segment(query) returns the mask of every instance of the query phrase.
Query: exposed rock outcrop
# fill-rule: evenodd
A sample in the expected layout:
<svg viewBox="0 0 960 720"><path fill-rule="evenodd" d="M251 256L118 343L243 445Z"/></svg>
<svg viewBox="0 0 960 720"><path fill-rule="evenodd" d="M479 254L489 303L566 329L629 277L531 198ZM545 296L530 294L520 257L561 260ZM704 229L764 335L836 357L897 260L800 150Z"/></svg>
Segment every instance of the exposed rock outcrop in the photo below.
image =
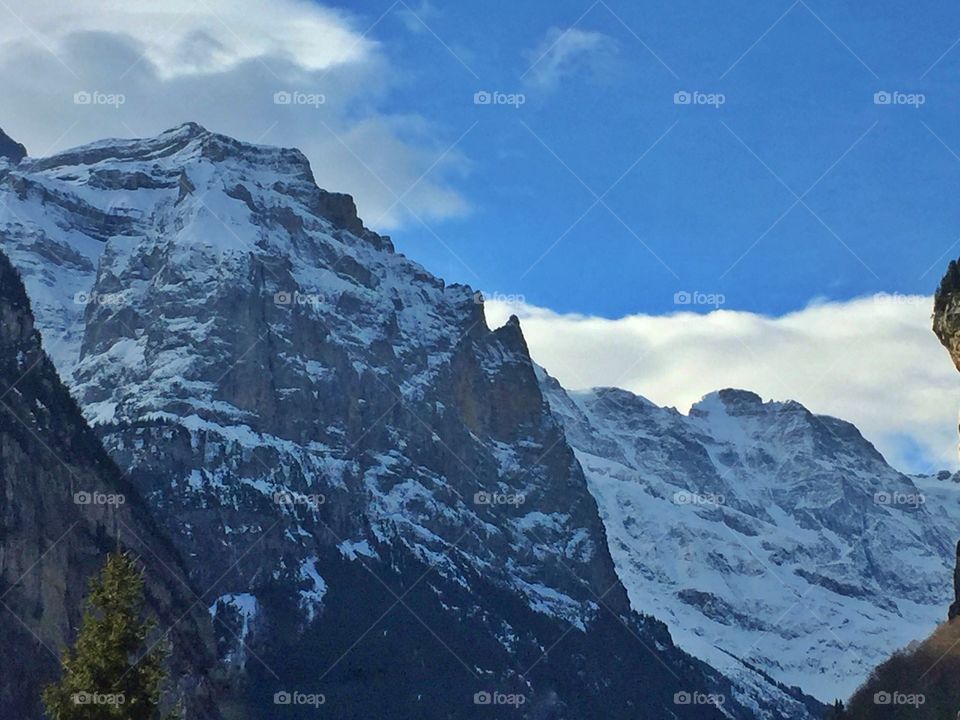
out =
<svg viewBox="0 0 960 720"><path fill-rule="evenodd" d="M960 265L957 260L952 260L935 294L933 314L933 331L949 353L956 368L960 371ZM948 611L950 621L960 613L960 542L958 542L956 567L954 571L954 592L955 598Z"/></svg>
<svg viewBox="0 0 960 720"><path fill-rule="evenodd" d="M170 627L175 651L171 661L172 683L168 697L183 699L188 718L216 717L206 673L213 664L212 632L203 605L197 605L175 550L159 531L137 495L102 448L43 351L21 280L5 255L0 252L0 604L0 645L3 655L0 670L0 716L32 720L40 717L39 697L42 686L58 676L58 654L72 640L80 619L88 578L99 571L108 552L124 548L140 557L145 567L148 607L159 619L163 631Z"/></svg>
<svg viewBox="0 0 960 720"><path fill-rule="evenodd" d="M27 152L25 146L15 141L0 129L0 158L5 158L14 164L18 163L26 156Z"/></svg>
<svg viewBox="0 0 960 720"><path fill-rule="evenodd" d="M948 619L952 620L958 615L960 615L960 541L958 541L956 553L956 564L953 577L954 595L954 601L950 606L948 612Z"/></svg>
<svg viewBox="0 0 960 720"><path fill-rule="evenodd" d="M849 701L846 716L854 720L882 720L888 718L910 717L916 720L942 720L960 716L960 622L956 619L960 614L960 542L957 542L953 579L953 600L947 611L948 621L942 624L927 638L914 642L874 669L870 676ZM935 294L933 313L933 331L949 353L954 364L960 371L960 264L952 260ZM951 501L956 502L953 493L947 493ZM940 480L949 481L948 472Z"/></svg>
<svg viewBox="0 0 960 720"><path fill-rule="evenodd" d="M960 370L960 266L955 259L949 264L948 269L941 281L935 295L933 315L933 329L938 338L950 354L951 358L958 370Z"/></svg>

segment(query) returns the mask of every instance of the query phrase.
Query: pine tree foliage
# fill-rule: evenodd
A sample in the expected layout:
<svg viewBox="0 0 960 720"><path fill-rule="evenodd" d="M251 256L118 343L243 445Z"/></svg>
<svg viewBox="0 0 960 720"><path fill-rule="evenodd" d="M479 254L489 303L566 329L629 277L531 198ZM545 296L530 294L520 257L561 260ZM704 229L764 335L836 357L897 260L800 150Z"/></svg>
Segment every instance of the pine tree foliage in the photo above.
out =
<svg viewBox="0 0 960 720"><path fill-rule="evenodd" d="M825 716L825 720L844 720L847 716L843 702L841 700L837 699L833 705L827 710L827 714Z"/></svg>
<svg viewBox="0 0 960 720"><path fill-rule="evenodd" d="M66 651L62 659L63 673L61 680L45 688L42 697L49 720L155 720L159 717L162 685L166 677L164 665L169 649L165 640L150 642L157 621L144 618L144 580L134 561L128 554L116 553L109 557L100 575L91 581L88 604L74 648ZM167 719L176 718L172 712Z"/></svg>

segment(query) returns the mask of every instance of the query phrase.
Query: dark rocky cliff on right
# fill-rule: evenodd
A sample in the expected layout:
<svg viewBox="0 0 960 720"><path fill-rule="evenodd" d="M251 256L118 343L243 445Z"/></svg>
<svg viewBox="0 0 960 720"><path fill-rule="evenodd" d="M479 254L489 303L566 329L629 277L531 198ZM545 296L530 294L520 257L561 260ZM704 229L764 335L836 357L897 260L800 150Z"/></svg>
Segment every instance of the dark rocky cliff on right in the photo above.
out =
<svg viewBox="0 0 960 720"><path fill-rule="evenodd" d="M960 370L960 266L955 259L949 265L947 271L942 279L935 295L933 315L933 331L947 350L955 366ZM949 606L948 619L952 621L960 612L960 541L957 545L957 562L953 577L954 593L954 602Z"/></svg>
<svg viewBox="0 0 960 720"><path fill-rule="evenodd" d="M960 370L960 267L955 259L950 264L946 273L942 279L935 295L933 317L933 330L940 341L948 351L956 367Z"/></svg>
<svg viewBox="0 0 960 720"><path fill-rule="evenodd" d="M956 620L960 612L960 541L957 547L957 564L953 574L953 601L945 611L948 620L926 639L912 644L876 668L864 684L850 700L846 711L837 717L871 720L883 718L914 718L918 720L951 720L960 716L960 620ZM954 365L960 372L960 266L955 259L950 264L935 294L932 324L933 331L947 350Z"/></svg>

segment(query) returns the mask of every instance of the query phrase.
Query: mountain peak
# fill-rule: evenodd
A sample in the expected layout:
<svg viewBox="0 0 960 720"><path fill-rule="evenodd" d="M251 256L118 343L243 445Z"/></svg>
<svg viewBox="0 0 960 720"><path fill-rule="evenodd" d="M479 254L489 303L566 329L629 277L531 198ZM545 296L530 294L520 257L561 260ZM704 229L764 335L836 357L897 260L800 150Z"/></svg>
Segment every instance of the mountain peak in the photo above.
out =
<svg viewBox="0 0 960 720"><path fill-rule="evenodd" d="M144 189L158 191L153 197L143 196L146 202L155 202L171 189L179 195L178 201L197 190L198 197L227 188L227 196L247 204L254 213L269 214L268 205L256 204L278 194L293 200L310 213L328 220L335 228L346 231L382 250L394 252L390 237L379 235L365 227L352 196L322 189L316 182L309 160L299 149L263 145L236 139L210 130L195 122L186 122L151 137L105 139L67 150L48 157L33 159L20 166L26 173L45 174L53 185L88 185L99 191L129 192ZM10 151L15 162L24 154ZM209 197L198 206L208 207L211 201ZM153 211L143 207L139 211L146 215ZM5 147L1 136L0 155ZM298 222L287 216L283 221Z"/></svg>
<svg viewBox="0 0 960 720"><path fill-rule="evenodd" d="M188 121L162 132L161 135L184 135L197 136L211 134L210 131L198 123L192 121Z"/></svg>
<svg viewBox="0 0 960 720"><path fill-rule="evenodd" d="M0 128L0 158L6 158L15 164L19 163L27 154L25 146L15 141L11 138Z"/></svg>
<svg viewBox="0 0 960 720"><path fill-rule="evenodd" d="M757 393L747 390L732 388L724 388L715 393L725 404L740 404L759 405L763 404L763 400Z"/></svg>
<svg viewBox="0 0 960 720"><path fill-rule="evenodd" d="M734 415L746 412L752 413L763 407L764 403L761 397L752 391L731 388L727 388L709 393L701 398L701 400L693 405L690 412L692 416L709 414L715 410Z"/></svg>

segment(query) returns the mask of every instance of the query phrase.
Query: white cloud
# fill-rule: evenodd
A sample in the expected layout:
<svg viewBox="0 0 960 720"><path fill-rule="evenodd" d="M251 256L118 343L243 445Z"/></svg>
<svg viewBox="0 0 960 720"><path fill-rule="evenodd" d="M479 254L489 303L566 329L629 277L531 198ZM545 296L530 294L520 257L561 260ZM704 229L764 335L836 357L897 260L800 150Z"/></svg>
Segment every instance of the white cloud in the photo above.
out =
<svg viewBox="0 0 960 720"><path fill-rule="evenodd" d="M886 296L817 304L778 318L746 312L719 310L705 315L682 312L667 316L635 315L613 320L551 311L518 303L491 302L485 307L491 326L502 324L511 313L519 315L533 358L570 389L609 385L624 387L659 404L673 406L684 412L704 394L725 387L751 389L767 399L796 399L814 412L838 417L856 424L894 466L907 471L957 467L957 412L960 407L960 377L930 329L931 298L915 296Z"/></svg>
<svg viewBox="0 0 960 720"><path fill-rule="evenodd" d="M14 40L28 36L54 50L69 36L81 32L104 32L128 36L141 44L146 58L156 66L161 76L168 77L184 73L202 73L226 70L245 60L261 57L288 57L307 70L318 70L361 59L372 50L374 43L354 32L341 14L306 0L272 0L269 4L253 0L165 0L161 3L138 0L72 0L68 3L15 3L16 22L6 22L0 32L0 40Z"/></svg>
<svg viewBox="0 0 960 720"><path fill-rule="evenodd" d="M422 0L419 5L415 9L405 2L403 8L397 10L397 15L409 32L417 34L421 34L430 32L428 23L440 14L438 8L433 5L429 0Z"/></svg>
<svg viewBox="0 0 960 720"><path fill-rule="evenodd" d="M551 28L540 45L528 55L532 65L525 75L525 79L528 84L546 90L553 90L566 78L579 74L586 74L596 77L606 74L612 65L617 49L617 44L614 39L600 32L570 28L563 30L556 28Z"/></svg>
<svg viewBox="0 0 960 720"><path fill-rule="evenodd" d="M309 157L320 186L355 195L363 218L376 229L388 230L411 221L414 214L428 221L463 215L470 207L450 183L466 167L463 157L454 150L434 165L450 141L421 117L384 112L387 95L403 82L403 74L391 65L382 46L356 30L351 18L308 1L286 0L264 3L249 0L176 0L160 3L138 0L76 0L70 3L21 3L15 10L19 19L0 24L0 96L5 97L0 126L36 156L107 136L152 135L189 120L247 141L298 147ZM82 90L124 95L126 101L120 106L75 105L73 96ZM277 106L273 94L283 89L324 96L324 104Z"/></svg>

